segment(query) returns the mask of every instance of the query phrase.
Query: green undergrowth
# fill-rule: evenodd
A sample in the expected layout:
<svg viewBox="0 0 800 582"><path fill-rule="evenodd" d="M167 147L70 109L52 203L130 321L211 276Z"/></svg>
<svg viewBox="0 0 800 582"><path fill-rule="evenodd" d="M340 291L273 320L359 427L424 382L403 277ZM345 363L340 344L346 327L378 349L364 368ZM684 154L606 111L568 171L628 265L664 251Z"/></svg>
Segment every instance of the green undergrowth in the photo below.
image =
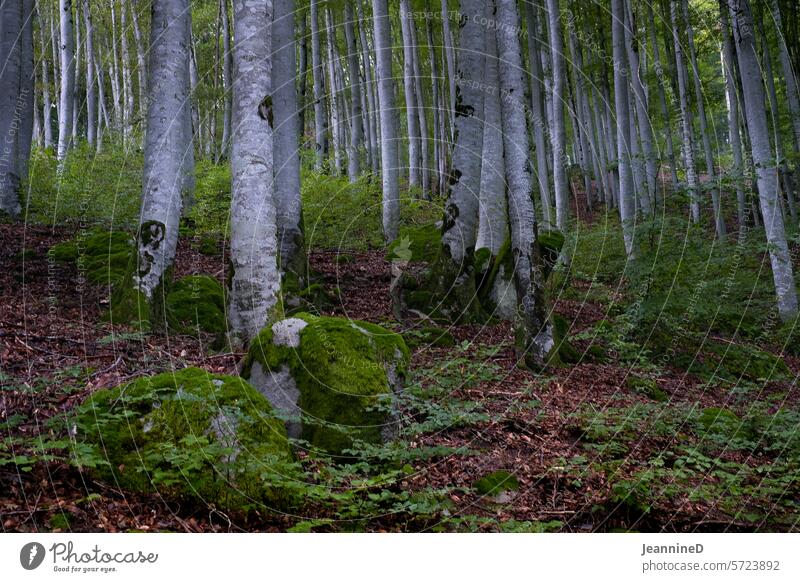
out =
<svg viewBox="0 0 800 582"><path fill-rule="evenodd" d="M74 239L52 246L48 252L48 256L55 261L75 264L88 281L95 284L104 284L114 287L121 283L125 277L135 250L135 241L131 235L123 231L82 230Z"/></svg>

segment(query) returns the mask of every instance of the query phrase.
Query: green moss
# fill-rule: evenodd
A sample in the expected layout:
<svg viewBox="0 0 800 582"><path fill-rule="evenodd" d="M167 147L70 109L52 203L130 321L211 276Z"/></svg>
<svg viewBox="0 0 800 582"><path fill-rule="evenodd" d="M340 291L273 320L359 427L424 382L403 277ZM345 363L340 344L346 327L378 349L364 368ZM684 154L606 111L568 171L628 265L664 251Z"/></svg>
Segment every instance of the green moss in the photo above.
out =
<svg viewBox="0 0 800 582"><path fill-rule="evenodd" d="M732 437L744 429L743 424L737 415L727 409L715 408L707 408L702 411L697 419L700 428L702 432L721 435L728 437Z"/></svg>
<svg viewBox="0 0 800 582"><path fill-rule="evenodd" d="M455 341L452 335L448 330L432 326L426 326L407 330L402 333L402 336L409 348L414 348L422 346L431 347L451 347L455 345Z"/></svg>
<svg viewBox="0 0 800 582"><path fill-rule="evenodd" d="M190 331L199 328L205 331L215 333L221 333L226 330L225 307L225 293L221 284L214 277L204 276L188 276L174 283L166 299L166 307L169 326L178 331Z"/></svg>
<svg viewBox="0 0 800 582"><path fill-rule="evenodd" d="M574 364L579 362L581 358L581 354L577 351L567 339L570 326L569 322L564 318L558 315L553 315L554 337L554 341L558 351L558 358L561 363L570 364Z"/></svg>
<svg viewBox="0 0 800 582"><path fill-rule="evenodd" d="M69 531L71 519L69 514L62 511L51 516L48 521L48 525L51 530L56 530Z"/></svg>
<svg viewBox="0 0 800 582"><path fill-rule="evenodd" d="M124 232L89 231L79 235L75 239L55 245L48 251L49 256L57 261L75 263L81 272L85 274L87 280L96 284L105 284L116 286L123 281L130 265L135 251L134 240L130 235Z"/></svg>
<svg viewBox="0 0 800 582"><path fill-rule="evenodd" d="M627 387L636 393L647 397L659 402L666 402L669 398L667 393L662 390L654 379L648 378L643 378L630 375L626 380Z"/></svg>
<svg viewBox="0 0 800 582"><path fill-rule="evenodd" d="M128 324L146 330L152 329L152 316L149 303L144 295L139 290L132 287L120 285L112 296L110 308L104 318L117 324Z"/></svg>
<svg viewBox="0 0 800 582"><path fill-rule="evenodd" d="M441 246L441 230L434 225L424 225L426 226L401 228L398 238L390 244L387 250L387 261L406 260L421 262L433 263L438 256ZM410 255L406 254L405 250L410 251Z"/></svg>
<svg viewBox="0 0 800 582"><path fill-rule="evenodd" d="M701 342L696 337L684 337L677 347L683 350L676 355L671 363L704 380L720 379L733 382L743 379L755 381L787 379L792 377L792 373L782 358L752 346L713 340Z"/></svg>
<svg viewBox="0 0 800 582"><path fill-rule="evenodd" d="M280 485L281 478L291 479L291 454L283 424L273 416L270 404L249 384L237 377L213 375L201 369L187 368L150 377L144 377L118 387L95 392L79 408L73 420L79 441L95 449L109 463L94 469L98 477L129 490L148 493L155 491L168 498L193 500L199 505L212 504L225 509L246 509L252 505L285 506L290 498Z"/></svg>
<svg viewBox="0 0 800 582"><path fill-rule="evenodd" d="M252 343L245 364L244 376L248 378L253 363L258 361L265 370L276 370L283 366L289 368L300 392L298 405L303 412L302 425L302 438L335 455L352 446L353 438L374 443L381 442L381 430L388 421L387 405L391 400L392 390L387 377L387 367L396 366L394 373L401 377L405 374L410 355L402 337L379 326L365 322L331 317L320 317L308 314L294 315L308 324L300 333L300 347L296 349L272 344L273 334L271 327L265 328Z"/></svg>
<svg viewBox="0 0 800 582"><path fill-rule="evenodd" d="M544 262L544 272L545 280L548 278L557 263L565 242L565 237L561 232L554 230L539 232L537 236L537 243L540 249L542 258Z"/></svg>
<svg viewBox="0 0 800 582"><path fill-rule="evenodd" d="M479 494L484 495L495 495L504 491L514 491L519 489L519 482L517 478L509 472L504 470L499 470L486 475L474 483L474 487Z"/></svg>

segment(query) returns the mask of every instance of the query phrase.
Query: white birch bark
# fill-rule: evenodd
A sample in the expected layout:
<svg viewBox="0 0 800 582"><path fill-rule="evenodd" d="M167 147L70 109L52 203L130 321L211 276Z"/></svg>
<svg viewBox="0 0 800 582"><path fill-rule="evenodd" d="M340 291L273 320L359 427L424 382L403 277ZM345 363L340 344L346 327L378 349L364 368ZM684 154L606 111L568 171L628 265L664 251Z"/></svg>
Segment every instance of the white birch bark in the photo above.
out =
<svg viewBox="0 0 800 582"><path fill-rule="evenodd" d="M752 156L756 169L760 207L765 229L776 292L778 312L781 320L787 321L796 315L798 310L796 287L779 202L777 167L771 151L766 112L764 107L765 99L763 81L755 48L754 25L752 14L748 0L728 0L742 82L746 122L749 132Z"/></svg>

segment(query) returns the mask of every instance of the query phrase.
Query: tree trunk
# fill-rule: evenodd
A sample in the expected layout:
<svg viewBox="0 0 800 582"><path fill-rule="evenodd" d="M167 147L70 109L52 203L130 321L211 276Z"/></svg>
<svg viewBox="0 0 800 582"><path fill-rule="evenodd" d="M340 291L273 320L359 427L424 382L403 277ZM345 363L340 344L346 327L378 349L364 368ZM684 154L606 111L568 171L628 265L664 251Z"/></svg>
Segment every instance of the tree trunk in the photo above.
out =
<svg viewBox="0 0 800 582"><path fill-rule="evenodd" d="M21 181L27 180L34 125L35 77L33 31L34 0L22 0L22 21L20 59L20 81L18 102L19 106L18 151L17 150L19 176Z"/></svg>
<svg viewBox="0 0 800 582"><path fill-rule="evenodd" d="M326 8L325 14L326 24L328 84L330 99L330 116L331 140L336 176L344 176L344 147L346 142L343 138L343 131L344 125L342 103L342 94L340 90L340 81L337 70L338 60L336 49L336 35L331 8Z"/></svg>
<svg viewBox="0 0 800 582"><path fill-rule="evenodd" d="M565 85L565 67L560 17L559 0L547 0L547 7L549 19L549 32L552 66L553 136L552 134L554 187L556 204L556 223L558 230L565 234L568 230L569 210L569 190L566 167L567 158L565 125L564 118L564 106L566 102Z"/></svg>
<svg viewBox="0 0 800 582"><path fill-rule="evenodd" d="M222 23L222 37L223 45L222 68L222 75L224 96L223 113L223 131L221 148L223 157L227 158L230 150L231 123L232 107L232 81L231 74L233 53L231 49L230 34L230 23L227 0L220 0L220 8Z"/></svg>
<svg viewBox="0 0 800 582"><path fill-rule="evenodd" d="M305 245L303 237L300 189L300 164L297 127L299 120L295 79L296 62L295 23L296 11L295 0L274 0L274 19L272 27L273 61L274 146L273 155L277 235L279 254L279 264L282 271L285 291L299 291L306 287L306 268Z"/></svg>
<svg viewBox="0 0 800 582"><path fill-rule="evenodd" d="M139 104L139 114L142 118L145 116L146 106L145 98L147 89L146 83L147 75L145 55L145 50L139 21L137 8L135 4L131 4L131 12L137 61L138 90Z"/></svg>
<svg viewBox="0 0 800 582"><path fill-rule="evenodd" d="M626 252L629 257L635 257L637 253L634 237L635 205L631 163L630 155L631 149L629 94L629 85L627 81L627 59L624 26L624 0L612 0L612 39L613 47L614 99L617 123L617 155L619 180L618 203Z"/></svg>
<svg viewBox="0 0 800 582"><path fill-rule="evenodd" d="M41 73L43 112L42 128L45 148L51 148L53 144L52 117L52 106L49 77L49 61L47 57L48 47L47 38L45 34L45 23L37 6L35 5L36 16L40 32L41 64Z"/></svg>
<svg viewBox="0 0 800 582"><path fill-rule="evenodd" d="M146 302L150 312L146 314L155 330L164 329L166 325L163 308L166 289L169 285L177 244L182 201L183 159L185 144L185 128L181 120L189 96L188 77L190 50L188 43L188 0L163 0L153 3L151 28L146 141L145 139L142 205L137 239L138 253L138 266L133 278L134 291L138 292L136 308L139 304L139 297Z"/></svg>
<svg viewBox="0 0 800 582"><path fill-rule="evenodd" d="M371 53L368 42L366 29L368 24L363 14L362 0L357 0L356 4L359 23L359 31L362 57L364 68L366 91L368 106L369 132L369 149L371 150L372 170L373 174L377 175L380 170L380 157L378 149L378 120L376 116L378 110L373 82L372 66L371 61Z"/></svg>
<svg viewBox="0 0 800 582"><path fill-rule="evenodd" d="M682 0L682 6L687 34L688 46L698 114L700 122L701 139L702 139L708 179L709 183L713 185L717 180L709 130L705 109L703 91L696 56L693 27L691 23L688 5L688 0ZM726 228L722 211L719 189L714 187L711 191L716 233L719 239L723 240L726 235Z"/></svg>
<svg viewBox="0 0 800 582"><path fill-rule="evenodd" d="M421 70L417 29L413 13L408 16L412 43L411 50L417 120L419 125L420 165L420 175L423 198L430 199L430 165L428 135L427 116L422 85L424 77Z"/></svg>
<svg viewBox="0 0 800 582"><path fill-rule="evenodd" d="M728 7L725 0L720 0L721 32L723 39L723 65L726 83L726 92L728 107L728 127L733 159L733 165L732 169L737 199L737 211L739 232L740 238L747 231L747 210L744 186L742 145L739 128L739 100L736 85L735 67L734 62L735 57L733 47L729 20Z"/></svg>
<svg viewBox="0 0 800 582"><path fill-rule="evenodd" d="M699 189L694 158L693 131L687 91L685 69L679 32L681 24L678 18L678 0L669 0L671 4L671 16L673 32L674 48L676 63L676 72L680 105L681 124L683 137L682 148L687 182L690 198L691 219L696 225L700 220Z"/></svg>
<svg viewBox="0 0 800 582"><path fill-rule="evenodd" d="M760 207L764 222L777 298L778 310L781 320L787 321L797 314L797 297L792 265L787 244L783 221L779 206L777 169L770 145L766 112L764 108L765 98L758 58L756 53L752 14L748 0L728 0L736 45L744 97L745 115L750 137L752 156L756 169Z"/></svg>
<svg viewBox="0 0 800 582"><path fill-rule="evenodd" d="M374 37L380 118L383 207L383 223L384 237L387 244L395 240L398 236L399 224L399 165L394 88L392 68L392 45L387 0L373 0Z"/></svg>
<svg viewBox="0 0 800 582"><path fill-rule="evenodd" d="M316 153L315 164L316 172L324 171L328 149L327 140L327 118L325 98L325 92L324 71L322 65L321 42L320 37L318 7L319 0L310 0L311 37L312 41L312 66L315 124L315 149Z"/></svg>
<svg viewBox="0 0 800 582"><path fill-rule="evenodd" d="M236 43L234 58L231 165L232 169L231 266L233 273L230 296L229 315L232 334L235 338L246 341L255 337L261 329L278 315L280 286L275 206L273 200L273 143L271 79L271 40L272 0L242 0L234 2L234 36Z"/></svg>
<svg viewBox="0 0 800 582"><path fill-rule="evenodd" d="M544 107L541 60L539 54L541 50L537 40L537 34L539 26L537 20L537 11L531 2L524 2L528 34L528 51L531 74L530 79L531 103L532 103L531 120L537 165L537 179L542 218L542 229L551 230L552 211L550 200L549 171L548 165L545 133L546 121Z"/></svg>
<svg viewBox="0 0 800 582"><path fill-rule="evenodd" d="M131 70L130 65L130 55L128 42L127 25L127 13L128 9L124 0L120 7L120 28L121 65L123 96L123 136L126 147L130 145L129 140L132 128L134 111L134 95Z"/></svg>
<svg viewBox="0 0 800 582"><path fill-rule="evenodd" d="M16 218L21 211L19 161L19 136L22 45L19 41L22 28L23 0L5 0L0 6L0 78L0 137L3 146L0 150L0 213Z"/></svg>
<svg viewBox="0 0 800 582"><path fill-rule="evenodd" d="M75 64L73 38L73 27L72 0L59 0L60 24L60 67L62 74L59 113L59 134L57 154L60 168L63 168L63 162L72 141L72 123L74 99Z"/></svg>
<svg viewBox="0 0 800 582"><path fill-rule="evenodd" d="M496 257L507 238L508 222L505 169L503 147L504 149L500 103L497 46L496 35L490 32L487 39L484 80L486 87L484 98L483 118L484 123L481 177L479 196L479 222L476 249L487 248L491 253L492 257Z"/></svg>
<svg viewBox="0 0 800 582"><path fill-rule="evenodd" d="M666 147L666 151L670 164L671 181L673 190L677 190L678 186L677 161L675 156L673 136L671 122L671 118L667 104L666 93L666 87L668 84L664 77L669 73L664 72L661 62L660 54L656 32L656 23L653 13L652 7L649 3L647 4L650 35L650 40L653 51L653 55L654 69L656 74L660 106L662 115L664 122Z"/></svg>
<svg viewBox="0 0 800 582"><path fill-rule="evenodd" d="M454 45L450 27L450 13L447 0L441 0L442 30L443 42L449 85L449 108L451 133L450 138L452 142L454 139L457 93L456 88L457 76Z"/></svg>
<svg viewBox="0 0 800 582"><path fill-rule="evenodd" d="M94 34L89 2L88 0L83 0L82 4L84 21L86 33L86 88L87 132L87 140L90 145L94 146L96 141L97 121L96 80L95 68L94 43Z"/></svg>
<svg viewBox="0 0 800 582"><path fill-rule="evenodd" d="M351 114L350 119L350 137L348 153L348 175L351 183L356 182L359 178L361 170L360 160L363 140L363 130L360 69L354 26L355 19L351 3L346 3L345 8L345 32L350 83Z"/></svg>
<svg viewBox="0 0 800 582"><path fill-rule="evenodd" d="M410 10L409 0L400 0L400 19L403 48L403 78L408 145L409 186L418 188L421 184L420 157L420 140L415 87L415 82L413 67L413 44L410 27L412 26L409 22Z"/></svg>
<svg viewBox="0 0 800 582"><path fill-rule="evenodd" d="M537 240L536 219L532 193L533 184L529 159L529 145L525 115L524 88L520 40L515 32L520 24L515 0L497 0L497 36L503 135L505 150L505 163L509 197L508 209L511 234L511 250L514 262L514 280L517 297L517 319L515 323L518 357L533 369L540 369L547 365L555 344L553 326L549 319L544 290L544 277Z"/></svg>

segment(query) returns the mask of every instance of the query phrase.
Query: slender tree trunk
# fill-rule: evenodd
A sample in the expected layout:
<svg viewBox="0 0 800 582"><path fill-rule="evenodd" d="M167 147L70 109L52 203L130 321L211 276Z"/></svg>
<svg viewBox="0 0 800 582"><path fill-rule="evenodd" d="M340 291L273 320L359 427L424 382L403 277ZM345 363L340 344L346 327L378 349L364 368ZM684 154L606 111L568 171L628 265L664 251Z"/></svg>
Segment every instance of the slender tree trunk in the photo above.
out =
<svg viewBox="0 0 800 582"><path fill-rule="evenodd" d="M532 195L533 183L529 159L529 144L525 116L524 89L520 41L515 32L520 23L515 0L497 0L497 44L498 48L503 137L505 148L505 163L509 197L509 217L511 236L511 249L514 260L514 280L517 297L517 311L516 332L518 357L531 368L538 369L547 365L554 346L554 328L549 319L544 290L544 277L537 240L536 218Z"/></svg>
<svg viewBox="0 0 800 582"><path fill-rule="evenodd" d="M717 180L714 160L705 108L703 91L697 61L694 40L694 33L689 13L688 0L682 0L682 6L687 34L687 41L693 80L702 141L706 165L706 170L709 182L713 185ZM722 212L720 192L715 186L711 191L716 233L719 239L723 240L726 235L726 228Z"/></svg>
<svg viewBox="0 0 800 582"><path fill-rule="evenodd" d="M567 150L564 116L564 105L566 101L565 84L566 76L561 28L559 0L547 0L547 7L549 19L549 34L551 51L553 84L552 90L553 112L553 133L552 137L553 151L553 170L556 207L556 226L562 233L566 234L568 230L569 210L569 189L566 170Z"/></svg>
<svg viewBox="0 0 800 582"><path fill-rule="evenodd" d="M618 203L626 252L630 258L637 255L634 237L635 206L631 162L630 158L631 146L629 97L629 85L627 81L627 59L624 26L625 19L624 12L624 0L612 0L612 35L614 66L614 99L617 123L617 153L619 182Z"/></svg>
<svg viewBox="0 0 800 582"><path fill-rule="evenodd" d="M420 152L420 175L423 198L430 199L430 166L427 117L422 85L423 79L420 62L417 28L413 13L409 13L408 19L412 44L411 48L412 66L414 81L415 100L417 116Z"/></svg>
<svg viewBox="0 0 800 582"><path fill-rule="evenodd" d="M123 134L126 146L130 145L129 140L133 124L134 106L134 95L132 77L130 65L131 60L128 42L127 25L127 8L125 2L122 2L120 6L120 28L121 67L123 94Z"/></svg>
<svg viewBox="0 0 800 582"><path fill-rule="evenodd" d="M56 109L57 123L60 123L61 114L60 107L60 89L61 85L60 64L60 23L58 30L56 27L57 16L60 20L60 15L54 2L51 6L51 10L49 22L51 35L50 36L52 54L53 72L54 94L56 101Z"/></svg>
<svg viewBox="0 0 800 582"><path fill-rule="evenodd" d="M337 70L338 59L335 48L336 36L331 8L326 8L325 14L326 26L328 82L330 101L330 116L331 140L336 176L344 176L344 145L346 141L342 139L343 119L343 113L341 105L341 95Z"/></svg>
<svg viewBox="0 0 800 582"><path fill-rule="evenodd" d="M74 99L75 64L73 38L73 27L72 0L59 0L61 41L60 48L60 58L62 77L60 96L59 119L59 136L57 154L60 168L72 141L72 123Z"/></svg>
<svg viewBox="0 0 800 582"><path fill-rule="evenodd" d="M481 177L479 196L479 222L476 249L484 248L489 249L493 257L497 256L502 246L507 241L508 217L506 195L503 133L501 126L502 121L500 107L497 44L496 35L490 32L487 39L484 80L487 88L484 94L484 106L483 111L484 123Z"/></svg>
<svg viewBox="0 0 800 582"><path fill-rule="evenodd" d="M731 145L733 161L733 166L732 170L734 179L737 199L738 223L740 237L746 232L747 224L747 211L744 185L742 148L739 127L739 99L736 87L735 67L734 62L735 57L733 47L729 20L728 7L725 0L720 0L721 30L723 45L723 65L726 82L726 91L728 106L728 120L729 138Z"/></svg>
<svg viewBox="0 0 800 582"><path fill-rule="evenodd" d="M377 136L379 122L376 116L378 110L373 82L373 77L370 51L367 36L367 21L364 17L363 13L362 0L357 0L356 4L358 13L360 41L365 78L366 92L368 105L369 133L369 147L371 151L372 169L373 174L377 175L380 170L380 155L378 149L378 134Z"/></svg>
<svg viewBox="0 0 800 582"><path fill-rule="evenodd" d="M146 83L147 75L144 44L140 26L137 8L135 4L131 4L131 12L137 61L138 91L139 105L138 103L139 115L144 118L146 110L146 104L145 97L147 93L147 88Z"/></svg>
<svg viewBox="0 0 800 582"><path fill-rule="evenodd" d="M95 64L97 76L98 98L98 110L96 136L96 151L99 152L102 150L103 138L103 133L101 123L101 118L106 129L110 126L104 91L104 80L102 68L100 62L96 60Z"/></svg>
<svg viewBox="0 0 800 582"><path fill-rule="evenodd" d="M285 290L297 292L306 287L306 261L303 234L300 189L300 163L297 128L299 117L297 102L297 88L295 82L296 60L295 26L296 10L295 0L274 0L274 19L272 27L273 61L272 79L274 88L273 94L274 114L274 137L273 160L275 179L275 200L279 264L283 273Z"/></svg>
<svg viewBox="0 0 800 582"><path fill-rule="evenodd" d="M322 66L321 42L320 38L318 8L318 0L310 0L311 37L312 41L312 65L315 123L315 148L316 154L315 169L319 172L323 171L327 154L327 117L325 99L324 72Z"/></svg>
<svg viewBox="0 0 800 582"><path fill-rule="evenodd" d="M122 125L122 120L123 98L119 72L119 63L117 45L115 9L115 0L110 0L111 27L112 29L111 41L111 52L112 57L110 74L114 114L114 125L116 129L120 129Z"/></svg>
<svg viewBox="0 0 800 582"><path fill-rule="evenodd" d="M457 77L455 53L453 39L450 27L450 12L448 6L448 0L441 0L442 28L443 42L449 85L449 108L451 133L450 137L452 143L455 139L454 133L455 129L456 103L457 98L456 87Z"/></svg>
<svg viewBox="0 0 800 582"><path fill-rule="evenodd" d="M271 97L271 36L272 0L237 0L234 4L234 36L236 43L234 58L231 165L232 169L231 257L233 273L231 285L229 315L232 335L246 341L254 338L260 330L278 315L280 286L275 207L273 201L273 129L268 121L272 116L272 103L264 97Z"/></svg>
<svg viewBox="0 0 800 582"><path fill-rule="evenodd" d="M360 160L363 138L362 126L363 122L362 116L361 85L359 60L354 27L354 14L351 3L346 3L345 8L345 30L350 83L351 114L350 119L350 137L348 155L348 175L351 183L359 179L361 168Z"/></svg>
<svg viewBox="0 0 800 582"><path fill-rule="evenodd" d="M410 9L409 0L400 0L400 20L402 36L403 52L403 79L408 140L408 149L409 185L418 188L421 184L420 157L420 140L413 66L413 44L410 27L412 26L409 22Z"/></svg>
<svg viewBox="0 0 800 582"><path fill-rule="evenodd" d="M694 158L694 142L691 116L686 85L685 69L679 31L682 25L679 21L678 14L678 0L669 0L671 4L671 14L676 65L676 74L678 82L678 89L680 104L680 111L683 140L682 144L683 156L687 182L690 198L691 218L694 223L699 223L700 219L699 188Z"/></svg>
<svg viewBox="0 0 800 582"><path fill-rule="evenodd" d="M429 55L429 64L431 71L432 87L433 141L433 163L435 178L431 186L437 194L444 190L442 180L444 173L444 167L443 154L444 144L441 139L439 128L442 122L441 117L444 113L444 109L440 106L441 92L436 50L434 41L432 20L429 0L426 5L427 16L426 21L426 37ZM425 113L423 108L423 119Z"/></svg>
<svg viewBox="0 0 800 582"><path fill-rule="evenodd" d="M49 61L47 57L48 47L47 38L45 34L46 26L37 5L35 5L36 16L40 32L41 50L41 81L42 85L43 119L42 124L44 143L44 148L50 148L53 146L52 115L52 106L49 77Z"/></svg>
<svg viewBox="0 0 800 582"><path fill-rule="evenodd" d="M301 12L298 17L299 59L299 80L298 84L299 114L298 130L300 144L304 143L305 129L305 122L307 102L308 53L307 24L307 18L305 12Z"/></svg>
<svg viewBox="0 0 800 582"><path fill-rule="evenodd" d="M79 116L81 108L81 103L79 98L81 78L81 60L80 56L83 48L83 44L81 34L80 0L79 0L78 5L74 7L74 12L77 19L73 18L74 26L75 49L74 53L75 63L75 75L72 98L73 103L72 110L72 127L71 132L74 145L79 135Z"/></svg>
<svg viewBox="0 0 800 582"><path fill-rule="evenodd" d="M20 78L18 102L19 117L18 140L18 168L20 180L27 180L30 156L32 144L34 119L35 76L34 57L33 26L34 0L22 0L22 25L20 43Z"/></svg>
<svg viewBox="0 0 800 582"><path fill-rule="evenodd" d="M19 132L21 105L21 76L22 44L19 40L22 28L23 0L5 0L0 6L0 116L0 138L2 145L0 149L0 213L16 218L21 211L19 161Z"/></svg>
<svg viewBox="0 0 800 582"><path fill-rule="evenodd" d="M782 216L779 205L777 168L771 151L766 112L764 108L765 98L758 58L755 49L754 24L752 14L748 0L728 0L736 45L744 97L745 116L750 136L752 155L756 168L760 206L767 238L780 318L785 322L796 315L798 308L796 288L791 260L788 249Z"/></svg>
<svg viewBox="0 0 800 582"><path fill-rule="evenodd" d="M592 153L595 149L591 129L591 118L588 114L588 105L586 101L585 90L583 80L584 73L583 59L581 48L578 44L574 23L571 18L568 22L568 45L572 62L574 97L574 117L577 130L577 135L583 159L582 168L587 206L591 211L593 194L592 187Z"/></svg>
<svg viewBox="0 0 800 582"><path fill-rule="evenodd" d="M185 145L185 126L180 122L189 97L188 72L190 55L189 38L188 0L161 0L152 5L147 120L147 128L145 141L142 204L137 240L138 252L138 266L133 278L134 289L149 307L148 317L153 327L158 330L164 329L166 324L163 311L164 295L169 284L177 245L182 202L183 160Z"/></svg>
<svg viewBox="0 0 800 582"><path fill-rule="evenodd" d="M222 74L224 95L223 114L223 124L222 147L223 157L227 158L230 150L231 123L232 109L232 78L231 74L233 53L231 49L230 34L230 23L228 11L228 0L220 0L220 8L222 23L223 54L222 59Z"/></svg>
<svg viewBox="0 0 800 582"><path fill-rule="evenodd" d="M647 4L650 35L650 40L653 51L653 55L654 69L656 74L659 100L662 116L664 120L666 151L669 160L672 185L673 190L677 190L678 186L677 161L675 156L673 135L670 115L666 97L666 87L669 85L665 78L668 73L663 70L656 32L656 23L653 13L652 7L649 3Z"/></svg>
<svg viewBox="0 0 800 582"><path fill-rule="evenodd" d="M395 102L392 66L392 47L387 0L372 0L374 27L374 36L381 134L381 150L383 209L383 223L384 237L387 244L395 240L398 236L399 224L399 164Z"/></svg>
<svg viewBox="0 0 800 582"><path fill-rule="evenodd" d="M778 0L771 0L772 15L777 33L778 43L778 51L781 64L784 81L786 85L786 96L792 125L795 147L796 151L800 151L800 92L797 75L793 69L786 40L782 33L783 27L781 13ZM796 50L797 54L800 55L800 50Z"/></svg>
<svg viewBox="0 0 800 582"><path fill-rule="evenodd" d="M86 80L86 98L87 120L87 142L94 147L96 140L97 120L96 83L94 45L94 34L89 2L88 0L83 0L82 5L84 22L86 33L86 69L87 73Z"/></svg>

